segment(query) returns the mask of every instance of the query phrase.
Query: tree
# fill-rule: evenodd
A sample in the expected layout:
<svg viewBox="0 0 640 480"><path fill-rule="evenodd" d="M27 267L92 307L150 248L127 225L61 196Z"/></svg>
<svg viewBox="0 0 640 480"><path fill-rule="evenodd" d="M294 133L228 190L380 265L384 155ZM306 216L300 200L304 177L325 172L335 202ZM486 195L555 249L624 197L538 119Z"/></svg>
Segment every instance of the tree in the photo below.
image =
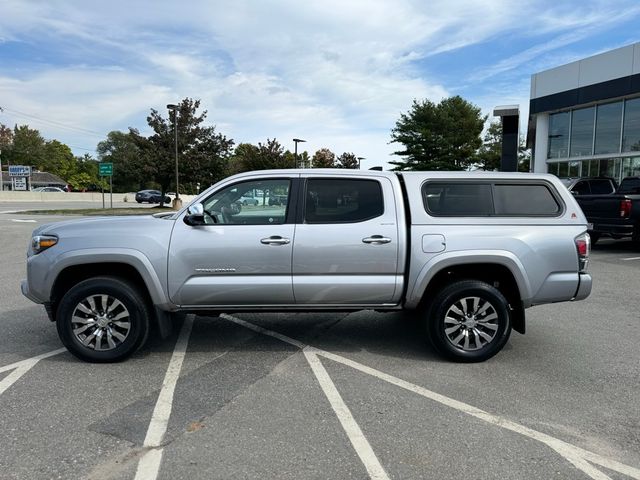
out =
<svg viewBox="0 0 640 480"><path fill-rule="evenodd" d="M17 164L33 166L37 166L42 164L44 160L45 140L40 134L38 130L32 129L25 125L19 127L16 125L13 132L13 141L8 153L8 161L12 164Z"/></svg>
<svg viewBox="0 0 640 480"><path fill-rule="evenodd" d="M295 164L294 156L289 152L285 152L281 144L275 139L267 139L267 143L263 144L259 142L257 146L245 143L239 144L233 156L233 172L240 172L256 170L294 168Z"/></svg>
<svg viewBox="0 0 640 480"><path fill-rule="evenodd" d="M391 133L391 143L401 143L405 148L393 153L406 158L402 160L389 162L397 167L393 170L463 170L475 163L475 155L482 142L480 137L486 117L481 116L480 108L457 96L447 98L436 104L428 100L419 101L415 100L410 111L401 115Z"/></svg>
<svg viewBox="0 0 640 480"><path fill-rule="evenodd" d="M502 124L499 120L491 123L485 134L483 144L479 150L477 156L477 163L478 167L484 170L491 171L500 170L501 165L502 143ZM530 163L530 151L526 148L524 136L521 136L519 140L518 153L518 171L523 172L528 172Z"/></svg>
<svg viewBox="0 0 640 480"><path fill-rule="evenodd" d="M90 154L86 154L81 157L75 157L76 163L76 173L71 176L68 181L74 189L81 190L94 190L102 188L108 189L109 185L107 177L100 177L99 172L98 163ZM114 174L116 173L115 166L114 167Z"/></svg>
<svg viewBox="0 0 640 480"><path fill-rule="evenodd" d="M336 156L332 151L327 148L322 148L315 152L312 158L312 164L313 168L334 168L335 164Z"/></svg>
<svg viewBox="0 0 640 480"><path fill-rule="evenodd" d="M201 101L185 98L178 106L176 114L170 114L168 119L163 118L158 111L153 108L146 121L155 133L147 138L141 135L137 129L130 128L130 135L138 150L141 162L140 173L158 184L163 195L171 186L175 186L175 143L174 128L177 124L178 156L181 191L195 191L195 184L204 182L205 185L225 176L227 172L229 158L234 142L223 135L216 133L214 126L202 126L208 112L196 113Z"/></svg>
<svg viewBox="0 0 640 480"><path fill-rule="evenodd" d="M502 145L502 125L500 121L492 122L486 132L483 140L483 144L478 151L477 162L479 168L488 171L495 171L500 169Z"/></svg>
<svg viewBox="0 0 640 480"><path fill-rule="evenodd" d="M77 172L77 167L76 160L70 148L56 139L45 142L43 155L39 160L37 167L40 171L44 171L49 172L58 176L70 183L69 178Z"/></svg>
<svg viewBox="0 0 640 480"><path fill-rule="evenodd" d="M11 129L3 124L0 124L0 150L8 151L12 145L13 141L13 133Z"/></svg>
<svg viewBox="0 0 640 480"><path fill-rule="evenodd" d="M352 153L343 152L337 159L336 166L337 168L352 169L359 169L359 163L358 158Z"/></svg>
<svg viewBox="0 0 640 480"><path fill-rule="evenodd" d="M142 190L147 186L148 178L140 174L142 169L140 150L133 137L129 132L112 131L107 135L107 139L98 143L97 148L98 158L100 162L113 163L113 181L115 189L121 192Z"/></svg>

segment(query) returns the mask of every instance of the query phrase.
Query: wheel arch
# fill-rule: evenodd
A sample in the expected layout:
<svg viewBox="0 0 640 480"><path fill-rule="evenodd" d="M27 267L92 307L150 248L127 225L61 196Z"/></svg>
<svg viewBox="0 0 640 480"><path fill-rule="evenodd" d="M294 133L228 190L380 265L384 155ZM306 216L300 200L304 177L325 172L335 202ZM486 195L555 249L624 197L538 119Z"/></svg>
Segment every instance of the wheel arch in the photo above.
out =
<svg viewBox="0 0 640 480"><path fill-rule="evenodd" d="M426 264L420 273L407 303L407 308L417 308L428 307L429 301L440 291L448 285L454 282L465 279L482 281L494 286L502 293L510 304L513 329L520 333L525 333L525 315L526 299L530 298L530 287L525 274L524 268L517 258L503 255L473 254L475 255L451 257L441 260L433 264Z"/></svg>
<svg viewBox="0 0 640 480"><path fill-rule="evenodd" d="M151 307L165 306L170 303L166 296L160 280L148 259L140 252L134 250L135 254L93 251L89 249L70 253L59 261L50 278L51 284L49 299L49 304L54 305L58 303L66 291L80 282L89 278L100 276L112 276L122 278L128 281L138 288ZM51 310L55 312L55 307Z"/></svg>

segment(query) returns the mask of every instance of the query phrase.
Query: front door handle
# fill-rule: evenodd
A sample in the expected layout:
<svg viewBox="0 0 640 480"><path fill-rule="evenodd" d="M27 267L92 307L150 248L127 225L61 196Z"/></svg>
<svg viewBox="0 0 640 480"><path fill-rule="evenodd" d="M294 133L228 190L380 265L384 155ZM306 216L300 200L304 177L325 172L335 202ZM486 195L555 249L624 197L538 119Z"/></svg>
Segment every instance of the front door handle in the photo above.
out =
<svg viewBox="0 0 640 480"><path fill-rule="evenodd" d="M260 242L261 243L265 245L285 245L290 243L290 239L281 237L282 236L272 236L270 237L261 239Z"/></svg>
<svg viewBox="0 0 640 480"><path fill-rule="evenodd" d="M374 235L372 236L363 238L362 241L363 243L372 244L386 244L391 242L391 238L385 237L381 235Z"/></svg>

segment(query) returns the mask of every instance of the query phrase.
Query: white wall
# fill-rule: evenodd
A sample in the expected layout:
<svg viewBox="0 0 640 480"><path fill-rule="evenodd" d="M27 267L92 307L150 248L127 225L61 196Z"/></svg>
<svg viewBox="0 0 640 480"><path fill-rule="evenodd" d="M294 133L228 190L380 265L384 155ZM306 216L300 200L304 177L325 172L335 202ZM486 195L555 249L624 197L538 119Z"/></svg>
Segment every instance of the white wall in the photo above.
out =
<svg viewBox="0 0 640 480"><path fill-rule="evenodd" d="M73 202L96 203L102 204L102 194L99 192L88 192L84 193L74 192L65 193L59 192L40 192L18 191L2 191L0 194L0 202ZM113 193L113 202L124 202L135 203L135 193ZM186 195L180 195L184 204L189 202L196 196ZM110 202L110 195L106 191L104 196L106 204Z"/></svg>

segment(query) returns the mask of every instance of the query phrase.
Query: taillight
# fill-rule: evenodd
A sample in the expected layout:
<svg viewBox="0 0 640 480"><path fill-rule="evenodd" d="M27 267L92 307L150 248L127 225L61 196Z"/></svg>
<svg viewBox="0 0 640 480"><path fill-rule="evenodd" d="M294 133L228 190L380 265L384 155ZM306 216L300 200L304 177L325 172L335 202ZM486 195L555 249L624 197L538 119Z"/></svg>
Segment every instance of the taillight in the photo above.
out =
<svg viewBox="0 0 640 480"><path fill-rule="evenodd" d="M621 201L620 206L620 217L623 218L629 218L631 214L632 205L632 201L629 199L625 199Z"/></svg>
<svg viewBox="0 0 640 480"><path fill-rule="evenodd" d="M591 245L590 237L587 233L583 233L575 238L575 243L577 251L579 263L579 272L585 272L588 265L588 258L590 253Z"/></svg>

